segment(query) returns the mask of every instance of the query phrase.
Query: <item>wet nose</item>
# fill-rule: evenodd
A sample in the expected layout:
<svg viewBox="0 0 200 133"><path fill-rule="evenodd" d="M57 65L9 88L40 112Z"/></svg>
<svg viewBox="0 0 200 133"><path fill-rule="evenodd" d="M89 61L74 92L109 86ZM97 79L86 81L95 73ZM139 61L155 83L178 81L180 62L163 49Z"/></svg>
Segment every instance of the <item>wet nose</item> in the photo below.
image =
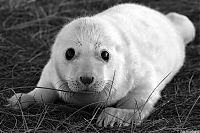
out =
<svg viewBox="0 0 200 133"><path fill-rule="evenodd" d="M86 76L82 76L81 78L80 76L80 81L85 85L89 85L93 83L94 77Z"/></svg>

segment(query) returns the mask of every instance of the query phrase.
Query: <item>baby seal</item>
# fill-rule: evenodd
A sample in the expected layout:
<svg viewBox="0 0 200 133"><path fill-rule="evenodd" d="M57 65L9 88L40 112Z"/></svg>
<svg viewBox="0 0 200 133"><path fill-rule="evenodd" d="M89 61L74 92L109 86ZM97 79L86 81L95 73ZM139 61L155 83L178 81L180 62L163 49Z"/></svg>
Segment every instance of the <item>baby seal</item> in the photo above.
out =
<svg viewBox="0 0 200 133"><path fill-rule="evenodd" d="M184 62L186 44L192 41L195 35L195 30L191 21L185 16L175 13L170 13L166 15L144 6L135 4L120 4L93 16L78 18L65 25L58 34L52 47L50 59L44 68L36 88L28 94L20 93L16 94L8 100L10 104L13 108L19 108L19 102L22 108L27 108L30 104L37 103L51 103L60 98L68 103L72 103L81 106L99 104L106 105L98 118L97 122L98 126L112 126L117 123L120 126L126 126L132 123L138 124L152 112L155 104L160 97L160 92L179 70L182 66Z"/></svg>

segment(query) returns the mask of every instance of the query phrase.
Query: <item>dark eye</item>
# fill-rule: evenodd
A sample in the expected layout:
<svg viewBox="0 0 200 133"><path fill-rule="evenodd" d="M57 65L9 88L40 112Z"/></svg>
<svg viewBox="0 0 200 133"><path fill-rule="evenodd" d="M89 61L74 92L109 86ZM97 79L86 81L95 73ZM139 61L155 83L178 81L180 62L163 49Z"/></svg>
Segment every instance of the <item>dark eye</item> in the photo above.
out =
<svg viewBox="0 0 200 133"><path fill-rule="evenodd" d="M101 57L104 61L108 62L109 58L109 53L107 51L103 50L101 53Z"/></svg>
<svg viewBox="0 0 200 133"><path fill-rule="evenodd" d="M73 48L69 48L66 52L65 56L67 60L71 60L75 55L75 50Z"/></svg>

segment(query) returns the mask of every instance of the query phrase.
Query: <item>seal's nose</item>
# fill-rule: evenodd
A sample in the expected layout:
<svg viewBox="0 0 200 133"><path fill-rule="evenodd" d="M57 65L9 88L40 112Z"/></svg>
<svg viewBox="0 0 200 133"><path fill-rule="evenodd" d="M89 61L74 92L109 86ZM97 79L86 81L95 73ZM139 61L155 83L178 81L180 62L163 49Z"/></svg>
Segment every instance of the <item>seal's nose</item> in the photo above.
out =
<svg viewBox="0 0 200 133"><path fill-rule="evenodd" d="M93 83L94 79L94 77L86 76L82 76L81 78L80 76L80 81L85 85L89 85Z"/></svg>

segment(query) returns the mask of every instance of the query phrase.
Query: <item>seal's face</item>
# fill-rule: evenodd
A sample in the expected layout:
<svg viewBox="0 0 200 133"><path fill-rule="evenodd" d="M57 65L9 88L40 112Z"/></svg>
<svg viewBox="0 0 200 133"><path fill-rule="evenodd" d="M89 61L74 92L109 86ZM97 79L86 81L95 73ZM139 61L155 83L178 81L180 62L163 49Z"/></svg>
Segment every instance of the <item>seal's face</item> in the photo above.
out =
<svg viewBox="0 0 200 133"><path fill-rule="evenodd" d="M52 54L56 70L59 76L60 80L64 83L62 89L72 92L75 98L75 95L79 95L77 99L84 95L88 98L91 95L90 102L92 98L96 99L93 101L105 100L111 95L115 94L115 89L113 82L114 82L115 74L116 69L120 70L124 60L122 55L117 53L116 48L117 50L116 44L112 42L112 40L104 34L100 25L88 22L86 20L82 20L77 22L73 22L64 27L58 35L56 39L55 43L53 47ZM93 95L98 95L99 99L98 97Z"/></svg>

